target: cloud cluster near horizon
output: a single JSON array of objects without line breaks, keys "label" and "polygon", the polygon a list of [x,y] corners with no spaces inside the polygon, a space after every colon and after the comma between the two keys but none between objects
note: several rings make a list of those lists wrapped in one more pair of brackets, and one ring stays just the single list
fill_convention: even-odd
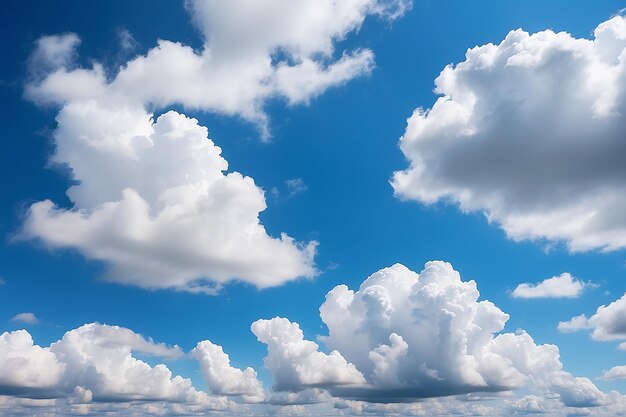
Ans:
[{"label": "cloud cluster near horizon", "polygon": [[208,340],[199,342],[191,354],[197,361],[211,393],[197,391],[189,380],[172,374],[165,365],[152,366],[134,357],[133,353],[175,359],[184,355],[180,348],[156,343],[128,329],[98,324],[88,324],[66,333],[63,338],[47,347],[36,346],[26,330],[4,333],[0,338],[0,394],[15,394],[27,398],[73,398],[74,403],[152,401],[186,404],[206,410],[239,407],[291,405],[321,403],[351,408],[363,403],[402,404],[430,398],[480,394],[488,397],[523,388],[550,396],[569,408],[597,408],[601,413],[615,394],[601,392],[590,379],[574,376],[563,369],[557,346],[537,343],[524,330],[513,333],[503,332],[509,317],[491,302],[481,300],[475,281],[464,281],[449,263],[437,261],[428,263],[419,274],[399,264],[380,270],[366,279],[355,292],[342,284],[329,291],[319,313],[329,333],[319,338],[331,352],[327,353],[316,343],[306,339],[298,324],[279,317],[258,320],[250,326],[257,339],[268,346],[264,363],[273,378],[273,389],[264,388],[255,370],[249,367],[243,370],[233,367],[228,356],[221,347]]},{"label": "cloud cluster near horizon", "polygon": [[170,403],[183,403],[205,410],[224,410],[230,405],[225,397],[213,397],[195,389],[190,380],[175,375],[163,364],[151,366],[135,357],[133,353],[175,359],[183,356],[182,350],[177,346],[170,347],[160,343],[156,343],[126,328],[91,323],[65,333],[63,338],[47,347],[35,345],[30,334],[25,329],[0,334],[0,394],[33,399],[66,399],[77,408],[90,408],[91,403],[127,403],[135,401],[164,401]]}]

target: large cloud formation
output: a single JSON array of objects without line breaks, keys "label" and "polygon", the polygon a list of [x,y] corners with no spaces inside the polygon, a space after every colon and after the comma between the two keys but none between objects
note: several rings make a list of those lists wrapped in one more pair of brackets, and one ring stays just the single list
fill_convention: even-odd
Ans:
[{"label": "large cloud formation", "polygon": [[483,211],[489,220],[500,225],[511,239],[564,241],[571,251],[612,250],[626,247],[626,100],[626,17],[616,16],[596,27],[593,40],[575,38],[566,33],[540,32],[531,35],[521,30],[511,31],[499,45],[489,44],[469,49],[464,62],[446,67],[436,80],[436,92],[441,95],[429,110],[417,109],[410,118],[400,146],[410,164],[409,168],[394,174],[392,184],[398,196],[430,204],[443,200],[458,204],[462,211]]},{"label": "large cloud formation", "polygon": [[[189,355],[195,359],[212,395],[195,389],[189,380],[172,374],[165,365],[151,366],[134,356],[138,354],[177,359],[184,355],[179,347],[157,343],[128,329],[108,325],[88,324],[67,332],[62,339],[46,347],[36,346],[27,331],[6,332],[0,336],[0,411],[28,410],[30,406],[53,411],[50,415],[66,415],[72,413],[106,413],[114,415],[131,415],[128,406],[138,415],[204,415],[212,409],[239,415],[303,414],[338,416],[369,414],[384,415],[505,415],[541,412],[557,416],[571,414],[618,415],[626,410],[626,399],[617,392],[602,392],[587,378],[576,377],[563,369],[557,345],[538,344],[523,330],[504,332],[508,316],[491,302],[481,299],[475,281],[464,281],[449,263],[436,261],[427,263],[423,271],[416,273],[399,264],[381,270],[368,277],[355,292],[340,284],[330,291],[319,310],[329,334],[318,338],[325,346],[306,339],[299,325],[284,318],[262,319],[253,323],[251,329],[259,341],[268,346],[264,363],[273,380],[273,390],[265,390],[254,368],[235,368],[223,348],[207,340],[198,343]],[[605,373],[604,378],[621,378],[624,374],[621,366]],[[528,395],[520,399],[512,391]]]},{"label": "large cloud formation", "polygon": [[[420,399],[477,393],[495,394],[525,387],[548,393],[567,407],[597,407],[606,403],[608,397],[588,379],[576,377],[563,370],[558,347],[550,344],[538,345],[527,332],[503,333],[508,316],[489,301],[480,301],[475,281],[462,281],[460,275],[448,263],[437,261],[427,263],[424,270],[418,274],[399,264],[380,270],[363,282],[356,292],[341,284],[329,292],[320,310],[322,320],[328,328],[328,335],[318,337],[332,352],[324,353],[317,344],[305,338],[298,324],[279,317],[268,320],[259,320],[252,324],[252,331],[269,349],[264,365],[273,375],[275,392],[304,393],[312,388],[323,388],[335,398],[388,404],[413,402]],[[243,374],[229,370],[240,383]]]},{"label": "large cloud formation", "polygon": [[272,238],[259,222],[259,213],[266,208],[264,193],[251,179],[236,172],[227,173],[228,164],[208,136],[208,130],[180,113],[167,112],[154,121],[149,110],[179,104],[189,108],[241,116],[258,124],[265,131],[268,123],[262,107],[268,98],[283,97],[293,104],[307,101],[328,88],[370,71],[373,65],[373,52],[363,48],[335,57],[335,44],[360,26],[368,14],[394,19],[411,6],[408,0],[292,1],[279,0],[226,2],[199,0],[186,3],[203,36],[204,47],[200,52],[179,43],[161,40],[156,47],[124,64],[113,76],[95,61],[90,69],[78,66],[76,59],[80,39],[74,34],[46,36],[39,40],[29,62],[31,73],[24,95],[37,103],[60,105],[54,137],[56,149],[51,162],[69,167],[74,184],[67,192],[73,207],[64,209],[47,200],[32,205],[26,217],[22,237],[42,240],[48,247],[76,249],[88,258],[105,262],[109,266],[107,279],[151,289],[166,288],[215,293],[223,283],[236,279],[264,288],[302,277],[313,277],[317,273],[314,264],[316,242],[297,242],[286,234]]}]

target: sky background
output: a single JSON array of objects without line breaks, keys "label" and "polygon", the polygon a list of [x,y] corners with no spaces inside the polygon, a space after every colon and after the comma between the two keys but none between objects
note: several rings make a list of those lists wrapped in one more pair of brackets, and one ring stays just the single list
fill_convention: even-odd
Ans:
[{"label": "sky background", "polygon": [[[215,296],[171,290],[149,290],[103,281],[105,266],[70,249],[49,249],[39,242],[16,240],[30,204],[47,198],[69,209],[67,172],[47,163],[54,148],[53,135],[57,106],[37,106],[23,97],[28,74],[28,58],[40,36],[73,32],[82,37],[78,52],[84,66],[97,59],[112,73],[132,56],[144,54],[160,39],[176,40],[200,49],[202,42],[184,7],[177,2],[46,2],[26,1],[5,3],[0,31],[3,45],[0,85],[2,136],[0,143],[1,194],[0,217],[0,278],[0,329],[7,332],[26,327],[38,345],[47,346],[68,331],[90,321],[121,326],[189,352],[198,341],[208,339],[224,348],[235,367],[253,366],[266,386],[271,385],[271,374],[262,367],[266,349],[250,330],[250,324],[259,318],[286,317],[300,325],[309,341],[327,332],[318,310],[327,292],[341,283],[355,290],[373,272],[399,262],[418,272],[429,259],[449,261],[465,280],[476,280],[482,301],[488,299],[511,316],[504,331],[527,330],[538,344],[558,344],[566,371],[591,378],[600,389],[626,391],[625,382],[596,380],[603,370],[626,363],[626,352],[617,349],[617,342],[596,342],[586,332],[567,334],[557,331],[557,323],[583,313],[591,316],[598,306],[617,300],[626,290],[626,251],[570,253],[562,243],[512,241],[480,212],[462,213],[455,205],[440,203],[428,206],[396,197],[390,182],[393,172],[407,168],[407,161],[397,145],[414,108],[431,108],[436,99],[434,80],[446,65],[463,61],[467,48],[501,41],[511,29],[522,28],[530,33],[548,29],[568,32],[574,37],[591,38],[594,27],[619,12],[624,5],[621,1],[415,1],[411,11],[391,22],[369,16],[360,29],[335,45],[336,57],[345,49],[368,48],[374,50],[376,66],[370,74],[329,89],[306,104],[289,105],[282,99],[272,99],[266,104],[271,138],[263,142],[257,126],[241,118],[173,106],[156,109],[155,116],[173,108],[183,112],[209,128],[209,136],[221,149],[230,169],[252,177],[264,191],[268,207],[259,216],[271,237],[285,232],[299,241],[319,240],[316,262],[319,276],[292,281],[278,287],[259,290],[250,284],[229,283]],[[575,299],[518,299],[510,293],[521,282],[535,283],[564,272],[597,285]],[[166,361],[172,372],[191,378],[199,389],[207,388],[193,360]],[[120,50],[118,32],[127,29],[138,43],[131,54]],[[32,311],[41,323],[32,325],[11,320],[16,314]],[[298,178],[305,188],[293,193],[287,182]]]}]

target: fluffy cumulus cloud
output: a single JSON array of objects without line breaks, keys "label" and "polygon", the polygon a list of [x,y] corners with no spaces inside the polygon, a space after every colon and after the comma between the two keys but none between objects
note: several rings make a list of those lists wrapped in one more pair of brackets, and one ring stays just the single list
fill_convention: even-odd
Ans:
[{"label": "fluffy cumulus cloud", "polygon": [[299,243],[284,234],[278,238],[268,235],[257,215],[266,208],[264,193],[251,179],[236,172],[226,173],[228,165],[219,148],[209,139],[207,130],[192,119],[172,111],[162,115],[155,121],[142,109],[93,101],[68,103],[57,116],[59,126],[55,133],[56,149],[52,162],[69,166],[76,184],[66,192],[74,205],[71,209],[60,208],[48,200],[32,204],[24,225],[24,236],[41,240],[50,247],[76,248],[87,257],[103,261],[110,265],[108,279],[147,288],[174,288],[192,291],[212,291],[222,283],[232,279],[239,279],[262,288],[280,284],[298,276],[314,276],[315,243]]},{"label": "fluffy cumulus cloud", "polygon": [[259,402],[264,400],[264,391],[261,383],[257,378],[256,371],[252,368],[248,367],[243,371],[230,365],[230,358],[223,350],[221,346],[216,345],[209,341],[203,341],[198,343],[192,353],[199,363],[202,374],[212,393],[219,395],[242,396],[243,400],[247,402]]},{"label": "fluffy cumulus cloud", "polygon": [[[560,322],[557,327],[561,332],[568,333],[580,331],[590,331],[593,340],[606,342],[611,341],[620,341],[619,349],[626,350],[626,293],[621,298],[609,304],[598,307],[595,313],[589,317],[584,314],[574,317],[568,321]],[[615,379],[626,379],[626,366],[622,365],[618,365],[602,373],[601,378],[610,380]]]},{"label": "fluffy cumulus cloud", "polygon": [[319,346],[314,342],[305,339],[302,331],[297,323],[293,323],[284,318],[277,317],[270,320],[259,320],[253,323],[251,329],[259,341],[267,345],[268,349],[268,354],[264,361],[266,367],[272,374],[275,382],[274,389],[278,391],[299,391],[308,387],[324,387],[358,385],[365,383],[364,376],[335,349],[329,354],[319,351]]},{"label": "fluffy cumulus cloud", "polygon": [[609,304],[598,307],[596,312],[590,318],[584,314],[574,317],[568,321],[560,322],[558,326],[559,330],[566,333],[584,330],[590,330],[592,338],[599,341],[626,341],[626,293],[621,298]]},{"label": "fluffy cumulus cloud", "polygon": [[547,31],[531,34],[519,30],[511,31],[499,45],[489,44],[468,49],[465,61],[445,68],[436,80],[436,92],[441,95],[430,109],[417,109],[409,119],[400,146],[410,164],[408,169],[394,173],[392,184],[398,196],[431,204],[442,200],[458,204],[463,211],[481,211],[492,222],[499,224],[510,238],[565,242],[571,251],[612,250],[626,247],[626,119],[626,51],[626,17],[617,16],[596,27],[593,39],[574,38],[570,34]]},{"label": "fluffy cumulus cloud", "polygon": [[65,365],[56,359],[56,355],[46,348],[35,345],[31,336],[25,329],[12,332],[6,332],[0,335],[0,394],[22,394],[30,392],[36,393],[42,391],[53,390],[60,383],[65,370]]},{"label": "fluffy cumulus cloud", "polygon": [[242,0],[227,2],[216,0],[190,0],[185,3],[203,37],[203,48],[199,51],[178,42],[160,40],[156,47],[126,63],[112,80],[108,80],[101,66],[95,63],[92,68],[72,68],[67,65],[78,42],[76,35],[41,38],[36,54],[40,66],[52,70],[47,76],[36,79],[27,88],[27,96],[39,102],[52,102],[117,95],[129,101],[162,107],[178,102],[186,107],[242,116],[266,129],[266,116],[263,111],[264,101],[274,97],[284,98],[291,104],[306,102],[330,87],[370,72],[374,65],[374,55],[370,49],[357,49],[336,54],[335,44],[360,27],[367,16],[374,15],[393,20],[412,6],[410,0],[296,0],[270,0],[260,1]]},{"label": "fluffy cumulus cloud", "polygon": [[603,371],[602,378],[605,379],[609,380],[616,379],[626,379],[626,366],[622,365],[618,366],[616,366],[604,372]]},{"label": "fluffy cumulus cloud", "polygon": [[561,275],[546,279],[536,284],[528,283],[519,284],[513,291],[511,295],[516,298],[578,298],[589,284],[575,278],[570,273],[563,273]]},{"label": "fluffy cumulus cloud", "polygon": [[429,262],[421,273],[416,273],[399,264],[372,274],[356,292],[341,284],[329,292],[319,311],[330,333],[322,339],[329,348],[337,350],[364,375],[367,385],[359,387],[335,387],[330,392],[340,396],[384,402],[405,401],[413,399],[484,391],[491,392],[510,390],[529,385],[536,388],[548,390],[559,396],[564,404],[572,406],[595,406],[602,403],[604,396],[587,378],[576,378],[562,369],[558,348],[553,345],[537,345],[526,332],[502,333],[508,316],[489,301],[480,301],[475,281],[463,281],[450,264],[442,262]]},{"label": "fluffy cumulus cloud", "polygon": [[182,354],[180,348],[158,344],[128,329],[92,323],[67,332],[62,339],[45,348],[35,345],[29,333],[24,330],[6,332],[0,336],[0,394],[34,398],[64,399],[76,404],[89,404],[93,402],[111,402],[160,401],[190,405],[205,410],[224,410],[230,405],[225,397],[211,397],[193,387],[191,380],[176,376],[163,364],[152,366],[134,357],[133,353],[179,358]]}]

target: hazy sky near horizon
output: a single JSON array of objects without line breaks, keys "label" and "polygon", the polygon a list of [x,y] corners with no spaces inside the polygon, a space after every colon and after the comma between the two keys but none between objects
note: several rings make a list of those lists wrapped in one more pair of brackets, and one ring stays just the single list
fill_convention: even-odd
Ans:
[{"label": "hazy sky near horizon", "polygon": [[0,194],[0,414],[10,416],[121,415],[301,415],[324,416],[383,415],[621,415],[626,413],[626,22],[620,1],[301,0],[148,2],[28,1],[5,4],[1,29],[4,41],[0,81],[2,137],[0,144]]}]

